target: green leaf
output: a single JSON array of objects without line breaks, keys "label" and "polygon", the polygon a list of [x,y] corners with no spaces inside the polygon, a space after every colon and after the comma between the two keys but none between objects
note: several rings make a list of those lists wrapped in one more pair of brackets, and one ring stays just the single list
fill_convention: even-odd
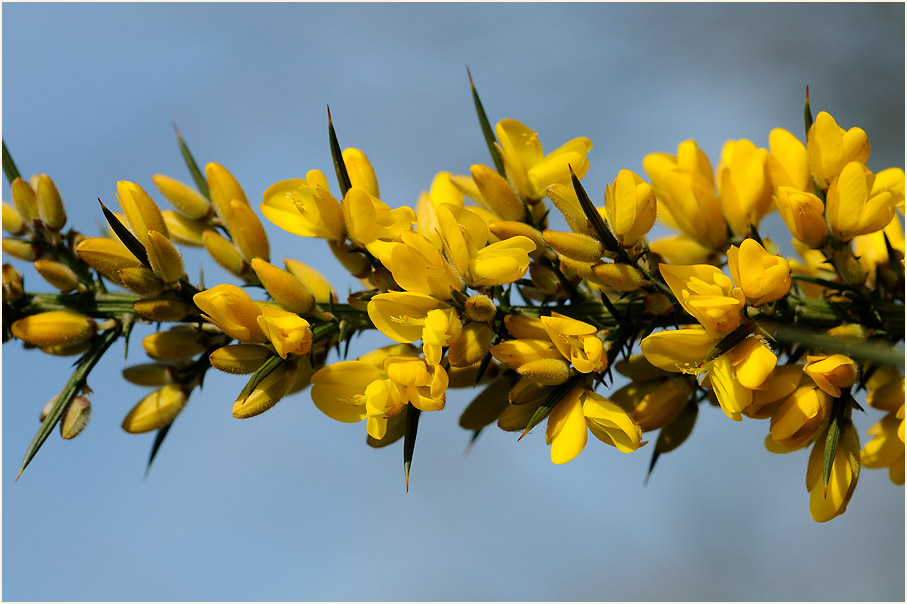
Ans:
[{"label": "green leaf", "polygon": [[144,477],[147,479],[152,464],[158,452],[160,447],[167,435],[173,423],[171,423],[158,430],[155,437],[147,464]]},{"label": "green leaf", "polygon": [[467,66],[467,72],[469,79],[474,103],[477,115],[484,138],[493,162],[498,173],[502,176],[506,178],[506,172],[504,163],[500,153],[496,145],[496,138],[479,97],[472,76]]},{"label": "green leaf", "polygon": [[352,185],[345,163],[342,156],[342,150],[339,144],[332,121],[330,109],[328,105],[329,136],[331,151],[341,193],[341,197],[345,197],[347,192]]},{"label": "green leaf", "polygon": [[119,220],[113,213],[109,211],[100,199],[98,199],[105,217],[114,232],[134,256],[146,267],[150,269],[151,267],[145,247]]},{"label": "green leaf", "polygon": [[210,200],[210,194],[205,175],[201,170],[196,162],[175,124],[174,127],[181,153],[188,169],[200,193]]},{"label": "green leaf", "polygon": [[90,372],[98,361],[121,333],[121,327],[118,325],[112,329],[105,331],[87,352],[77,361],[77,368],[70,377],[30,444],[27,450],[16,480],[21,476],[25,469],[35,456],[40,448],[46,440],[70,403],[85,383]]},{"label": "green leaf", "polygon": [[404,438],[404,463],[405,485],[406,490],[408,493],[409,481],[409,477],[413,456],[419,420],[422,411],[407,402],[405,431]]},{"label": "green leaf", "polygon": [[20,174],[8,150],[4,140],[2,143],[2,167],[8,181],[11,184],[15,179],[20,177]]}]

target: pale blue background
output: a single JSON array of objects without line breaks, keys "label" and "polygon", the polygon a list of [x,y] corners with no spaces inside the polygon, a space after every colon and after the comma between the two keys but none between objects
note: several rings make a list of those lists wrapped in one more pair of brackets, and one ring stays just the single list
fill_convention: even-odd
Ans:
[{"label": "pale blue background", "polygon": [[[376,451],[365,446],[365,427],[329,421],[302,395],[251,421],[234,420],[229,411],[243,379],[213,373],[174,426],[147,481],[141,478],[153,436],[129,436],[118,428],[125,413],[147,391],[121,381],[122,347],[115,348],[92,375],[94,414],[84,434],[68,443],[53,435],[18,484],[13,480],[43,404],[63,386],[71,360],[51,358],[10,343],[3,346],[3,600],[904,600],[904,489],[890,484],[886,472],[865,470],[847,514],[823,526],[810,521],[804,481],[807,453],[773,456],[762,448],[767,422],[732,423],[717,409],[705,408],[690,442],[661,460],[649,486],[642,486],[652,447],[628,456],[592,440],[584,453],[565,467],[551,465],[541,428],[517,444],[515,435],[489,429],[466,456],[467,435],[455,423],[470,394],[451,393],[446,411],[423,415],[410,490],[404,494],[400,445]],[[904,5],[682,5],[454,4],[432,5],[3,4],[3,135],[23,173],[51,173],[66,200],[72,225],[94,235],[101,220],[96,197],[112,203],[116,180],[135,180],[152,191],[150,174],[163,173],[188,181],[170,125],[176,121],[200,162],[219,161],[237,176],[254,203],[269,184],[317,168],[331,170],[324,105],[330,103],[341,144],[365,149],[378,172],[383,198],[393,205],[412,203],[440,169],[466,173],[471,163],[489,161],[474,114],[464,67],[470,65],[491,120],[514,117],[537,129],[548,150],[577,135],[592,138],[591,168],[584,182],[595,200],[621,167],[640,171],[643,156],[695,137],[716,164],[724,140],[746,137],[765,147],[770,128],[782,126],[802,137],[802,94],[809,83],[815,111],[827,109],[845,126],[861,125],[872,142],[871,169],[904,165]],[[268,224],[276,261],[287,255],[324,267],[343,295],[351,283],[319,242],[294,238]],[[198,253],[185,255],[192,277],[204,261],[208,285],[226,278]],[[855,418],[862,433],[881,415]],[[45,288],[33,270],[26,270],[29,287]],[[357,355],[382,340],[354,341]],[[143,361],[136,336],[129,362]]]}]

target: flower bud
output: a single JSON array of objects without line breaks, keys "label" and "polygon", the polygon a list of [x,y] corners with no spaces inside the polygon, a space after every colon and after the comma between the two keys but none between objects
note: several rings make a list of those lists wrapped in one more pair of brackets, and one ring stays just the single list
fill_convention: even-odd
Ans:
[{"label": "flower bud", "polygon": [[298,369],[296,363],[291,363],[284,362],[275,367],[253,390],[248,396],[238,398],[234,404],[232,411],[234,417],[240,419],[246,419],[260,414],[270,409],[286,395],[293,383]]},{"label": "flower bud", "polygon": [[529,267],[529,276],[533,286],[543,295],[537,298],[542,300],[545,296],[554,297],[561,293],[563,289],[563,285],[555,272],[551,269],[539,263],[532,263]]},{"label": "flower bud", "polygon": [[546,243],[561,255],[580,262],[593,263],[600,260],[605,250],[601,242],[594,238],[586,235],[549,230],[545,230],[542,235]]},{"label": "flower bud", "polygon": [[32,225],[34,221],[39,218],[36,193],[28,182],[20,177],[14,180],[11,184],[11,191],[14,204],[22,220],[28,225]]},{"label": "flower bud", "polygon": [[37,346],[51,346],[65,344],[74,344],[84,342],[92,338],[96,332],[97,326],[94,320],[82,314],[70,311],[49,311],[19,319],[11,325],[12,334],[17,338]]},{"label": "flower bud", "polygon": [[466,407],[459,420],[459,425],[468,430],[479,430],[496,421],[509,406],[507,394],[513,384],[513,377],[502,375],[490,384]]},{"label": "flower bud", "polygon": [[144,242],[149,230],[153,230],[168,236],[167,228],[160,210],[148,194],[137,183],[126,181],[120,181],[116,184],[120,203],[128,223],[138,240]]},{"label": "flower bud", "polygon": [[159,295],[163,290],[165,285],[163,281],[155,275],[153,271],[143,266],[135,268],[133,267],[120,269],[117,273],[120,282],[124,287],[141,296],[149,297]]},{"label": "flower bud", "polygon": [[519,366],[517,370],[520,375],[526,378],[545,385],[558,385],[566,382],[570,375],[570,364],[563,359],[539,359],[527,362]]},{"label": "flower bud", "polygon": [[202,239],[204,246],[211,257],[223,268],[234,275],[241,277],[244,271],[244,264],[243,257],[231,242],[212,229],[204,230]]},{"label": "flower bud", "polygon": [[30,242],[18,239],[6,238],[2,238],[2,248],[3,252],[12,256],[18,259],[31,262],[37,259],[40,255],[40,251],[38,247]]},{"label": "flower bud", "polygon": [[498,427],[503,430],[511,432],[524,430],[527,426],[529,421],[538,409],[545,398],[523,405],[511,405],[498,417]]},{"label": "flower bud", "polygon": [[860,324],[851,323],[849,324],[842,324],[827,330],[828,335],[843,340],[857,342],[864,342],[871,336],[875,331]]},{"label": "flower bud", "polygon": [[162,213],[171,238],[174,243],[185,246],[196,247],[201,247],[204,245],[203,234],[208,227],[208,223],[203,220],[194,220],[186,217],[178,212],[171,210],[164,210]]},{"label": "flower bud", "polygon": [[636,291],[648,282],[644,275],[636,268],[627,264],[615,263],[599,263],[592,266],[593,273],[603,282],[616,291],[625,292]]},{"label": "flower bud", "polygon": [[245,260],[249,261],[257,257],[266,261],[270,260],[269,243],[265,231],[259,219],[252,208],[246,203],[234,200],[227,207],[226,223],[233,241]]},{"label": "flower bud", "polygon": [[170,425],[185,405],[188,399],[189,393],[182,386],[175,384],[167,384],[143,398],[127,415],[123,420],[122,427],[128,433],[142,433],[160,429]]},{"label": "flower bud", "polygon": [[38,347],[44,353],[54,356],[59,356],[63,357],[80,355],[87,351],[91,346],[91,340],[87,340],[83,342],[78,342],[71,344],[63,344]]},{"label": "flower bud", "polygon": [[2,202],[2,229],[11,235],[16,236],[21,235],[28,231],[28,226],[17,209],[13,206],[5,202]]},{"label": "flower bud", "polygon": [[659,293],[653,293],[645,295],[644,304],[647,314],[654,316],[665,316],[673,310],[673,305],[671,300],[666,295]]},{"label": "flower bud", "polygon": [[550,395],[554,387],[541,384],[528,379],[522,379],[515,384],[510,390],[508,394],[508,400],[511,405],[533,405],[538,406]]},{"label": "flower bud", "polygon": [[64,264],[53,260],[45,259],[35,260],[33,265],[39,274],[50,284],[64,293],[75,290],[78,286],[80,281],[78,275],[70,268]]},{"label": "flower bud", "polygon": [[266,347],[254,344],[233,344],[215,350],[209,357],[209,361],[214,368],[227,373],[236,374],[250,374],[255,372],[269,357],[273,356],[273,352]]},{"label": "flower bud", "polygon": [[200,219],[208,217],[212,211],[211,203],[196,190],[178,181],[163,175],[157,174],[152,176],[152,181],[164,197],[184,216],[189,219]]},{"label": "flower bud", "polygon": [[195,309],[184,301],[179,299],[162,297],[160,298],[147,298],[133,302],[133,308],[140,315],[155,322],[175,322],[180,321]]},{"label": "flower bud", "polygon": [[12,264],[2,264],[2,298],[4,303],[12,303],[21,299],[24,294],[24,289],[23,280],[20,274]]},{"label": "flower bud", "polygon": [[653,365],[641,354],[636,354],[626,359],[621,359],[615,363],[614,369],[634,382],[640,382],[657,380],[668,375],[665,371]]},{"label": "flower bud", "polygon": [[866,283],[867,273],[849,249],[843,250],[835,250],[832,254],[831,260],[835,268],[844,281],[849,284],[858,287]]},{"label": "flower bud", "polygon": [[347,148],[342,153],[342,157],[352,186],[358,186],[363,188],[371,195],[375,197],[380,198],[377,180],[375,173],[369,161],[366,156],[361,150],[353,148]]},{"label": "flower bud", "polygon": [[357,278],[363,278],[367,276],[371,273],[371,267],[366,256],[348,243],[340,241],[329,240],[328,245],[335,257],[351,275]]},{"label": "flower bud", "polygon": [[490,325],[482,322],[467,322],[461,332],[449,342],[448,359],[451,365],[455,367],[467,367],[482,360],[490,349],[494,333]]},{"label": "flower bud", "polygon": [[336,299],[333,289],[329,281],[315,269],[303,263],[286,257],[285,262],[287,270],[300,281],[311,293],[317,303],[327,304]]},{"label": "flower bud", "polygon": [[55,185],[48,175],[44,174],[37,175],[36,191],[37,195],[37,206],[39,218],[47,229],[54,232],[58,232],[66,225],[67,218],[61,197]]},{"label": "flower bud", "polygon": [[522,202],[508,182],[502,176],[492,169],[479,163],[471,167],[471,174],[485,204],[493,211],[504,220],[521,222],[525,217],[525,208]]},{"label": "flower bud", "polygon": [[672,421],[661,429],[655,444],[655,449],[657,453],[666,453],[672,451],[678,447],[689,437],[695,424],[698,414],[698,405],[694,404],[688,404],[681,411]]},{"label": "flower bud", "polygon": [[149,230],[145,239],[145,245],[152,270],[166,285],[171,286],[177,283],[185,276],[181,254],[165,235],[153,230]]},{"label": "flower bud", "polygon": [[213,162],[206,165],[206,176],[212,204],[216,213],[221,219],[226,221],[229,210],[230,203],[235,200],[248,206],[248,200],[240,185],[230,172],[219,164]]},{"label": "flower bud", "polygon": [[[549,198],[565,217],[567,223],[573,232],[590,236],[595,236],[595,231],[591,226],[587,217],[579,201],[574,186],[560,183],[551,184],[547,189],[547,193]],[[600,216],[604,213],[604,209],[598,209]]]},{"label": "flower bud", "polygon": [[482,294],[476,294],[469,297],[465,303],[465,310],[468,318],[473,321],[491,323],[496,313],[496,306],[493,301],[489,297]]},{"label": "flower bud", "polygon": [[199,332],[195,327],[185,326],[180,326],[166,331],[153,333],[143,338],[142,344],[145,351],[151,358],[167,361],[177,361],[191,358],[205,350],[210,340],[208,336]]},{"label": "flower bud", "polygon": [[122,372],[124,379],[131,383],[142,386],[158,387],[173,383],[175,371],[175,367],[173,366],[161,363],[143,363],[124,368]]},{"label": "flower bud", "polygon": [[495,220],[488,224],[490,232],[502,240],[517,236],[524,236],[530,239],[535,245],[536,249],[528,255],[533,258],[539,258],[544,254],[547,248],[543,235],[540,231],[523,222],[500,220]]},{"label": "flower bud", "polygon": [[43,423],[53,408],[56,402],[59,398],[59,394],[52,397],[45,405],[42,409],[39,416],[39,422]]},{"label": "flower bud", "polygon": [[315,308],[315,297],[302,282],[290,273],[275,266],[260,258],[254,258],[251,262],[252,267],[265,289],[276,302],[285,309],[299,315],[308,315]]},{"label": "flower bud", "polygon": [[118,240],[107,238],[85,238],[76,245],[76,252],[79,258],[91,267],[118,284],[122,285],[122,281],[119,275],[120,270],[126,268],[144,268],[143,264],[133,255],[125,245]]},{"label": "flower bud", "polygon": [[68,406],[61,419],[60,424],[60,434],[63,439],[71,439],[76,437],[85,427],[89,421],[91,410],[90,398],[86,395],[75,397]]},{"label": "flower bud", "polygon": [[673,377],[663,382],[633,382],[617,390],[611,397],[611,401],[627,411],[643,432],[646,432],[665,427],[673,421],[685,406],[693,391],[692,387],[688,379],[684,377]]}]

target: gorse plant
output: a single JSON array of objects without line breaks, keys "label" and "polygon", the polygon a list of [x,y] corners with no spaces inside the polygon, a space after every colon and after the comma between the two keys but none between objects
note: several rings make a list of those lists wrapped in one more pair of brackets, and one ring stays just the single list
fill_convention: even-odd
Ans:
[{"label": "gorse plant", "polygon": [[[364,423],[369,445],[380,448],[402,439],[407,489],[420,413],[444,410],[448,388],[480,388],[458,422],[475,436],[491,423],[524,436],[546,419],[545,436],[554,464],[568,463],[585,448],[589,434],[627,454],[648,446],[652,462],[681,445],[692,433],[701,405],[719,407],[731,420],[769,419],[765,448],[778,454],[809,448],[806,477],[811,517],[821,523],[845,512],[862,467],[888,469],[892,483],[904,484],[904,227],[905,173],[900,167],[870,172],[868,135],[859,128],[842,129],[828,112],[813,117],[806,96],[806,143],[782,128],[770,131],[766,150],[745,139],[726,143],[716,169],[693,140],[680,143],[676,155],[655,152],[642,160],[646,178],[624,168],[604,188],[604,206],[596,206],[580,181],[589,168],[590,139],[576,138],[545,154],[536,132],[512,118],[491,126],[473,85],[472,94],[493,167],[476,163],[467,176],[441,172],[413,206],[393,208],[381,200],[376,176],[362,150],[341,148],[329,113],[329,141],[338,186],[319,170],[269,186],[258,209],[269,222],[295,235],[324,239],[334,256],[362,285],[343,302],[317,268],[288,257],[283,268],[274,265],[265,228],[239,183],[224,166],[209,162],[202,171],[177,132],[194,187],[162,175],[151,179],[174,210],[163,210],[136,182],[117,182],[118,213],[100,204],[111,230],[103,237],[86,237],[70,228],[60,194],[47,174],[23,180],[3,143],[3,164],[14,204],[3,203],[4,252],[33,266],[59,293],[27,292],[15,267],[3,264],[3,336],[53,355],[81,355],[70,379],[42,413],[42,424],[25,456],[20,475],[58,423],[63,438],[74,438],[89,420],[89,372],[114,342],[127,337],[136,321],[171,325],[141,340],[150,361],[125,368],[124,379],[153,389],[123,419],[124,431],[156,433],[149,466],[171,426],[210,369],[251,376],[233,404],[233,416],[246,419],[269,410],[283,398],[311,386],[311,400],[331,420]],[[244,288],[226,282],[206,289],[187,280],[178,246],[200,246]],[[332,347],[346,351],[354,334],[376,328],[393,343],[350,360],[326,363]],[[799,259],[786,258],[758,226],[775,209],[790,232]],[[855,409],[872,415],[856,399],[881,412],[862,447],[851,417]],[[648,242],[656,218],[678,234]],[[569,231],[548,229],[550,212],[562,213]],[[615,391],[613,370],[630,380]]]}]

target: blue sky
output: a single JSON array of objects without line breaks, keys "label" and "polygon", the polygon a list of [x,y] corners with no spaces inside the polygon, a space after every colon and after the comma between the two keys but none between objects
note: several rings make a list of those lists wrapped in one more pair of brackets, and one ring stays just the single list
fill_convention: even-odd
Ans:
[{"label": "blue sky", "polygon": [[[123,348],[118,344],[92,374],[94,416],[85,432],[72,442],[52,436],[18,484],[12,482],[43,405],[65,382],[71,361],[3,345],[3,599],[14,600],[902,600],[904,596],[904,490],[889,483],[885,472],[865,470],[847,514],[823,526],[810,521],[804,481],[807,453],[773,456],[762,448],[767,422],[730,422],[718,409],[704,409],[690,442],[661,459],[650,483],[642,486],[651,451],[627,455],[593,441],[567,466],[551,465],[541,429],[516,444],[514,435],[488,429],[466,455],[468,434],[455,425],[471,394],[452,393],[445,411],[422,416],[410,491],[404,494],[400,446],[375,451],[366,447],[364,425],[335,424],[300,394],[252,421],[234,420],[229,411],[243,378],[212,374],[175,424],[147,480],[142,477],[152,437],[122,433],[119,422],[146,390],[122,382]],[[469,65],[491,120],[514,117],[536,129],[548,150],[577,135],[592,138],[591,167],[583,182],[595,200],[622,167],[641,172],[642,157],[694,137],[716,164],[723,141],[746,137],[765,147],[770,129],[781,126],[802,137],[802,97],[808,83],[814,111],[827,110],[845,127],[861,125],[872,143],[871,169],[904,166],[904,6],[899,4],[465,4],[4,4],[3,9],[3,136],[23,174],[50,173],[64,197],[72,224],[91,236],[102,221],[95,199],[112,201],[117,180],[134,180],[152,192],[151,174],[163,173],[189,182],[171,128],[176,123],[200,162],[217,161],[236,174],[253,203],[275,181],[331,168],[324,106],[330,104],[341,145],[363,148],[376,169],[385,202],[411,205],[439,169],[461,173],[488,159],[472,106],[465,69]],[[323,268],[342,295],[353,284],[318,241],[298,239],[268,224],[274,259],[290,256]],[[198,253],[185,254],[190,277],[204,264],[206,284],[231,280]],[[352,343],[356,355],[384,342],[372,335]],[[135,335],[127,364],[144,361]],[[23,270],[30,289],[44,286],[31,269]],[[878,417],[856,419],[861,433]]]}]

